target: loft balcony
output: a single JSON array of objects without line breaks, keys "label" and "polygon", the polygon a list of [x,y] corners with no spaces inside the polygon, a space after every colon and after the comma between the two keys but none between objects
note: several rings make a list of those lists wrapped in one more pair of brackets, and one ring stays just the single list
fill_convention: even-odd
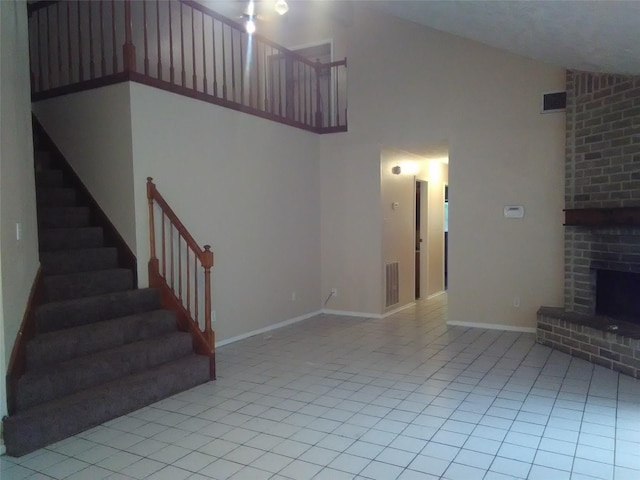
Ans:
[{"label": "loft balcony", "polygon": [[79,0],[47,1],[29,3],[30,64],[31,68],[32,96],[34,101],[126,81],[133,81],[317,133],[343,132],[347,130],[346,60],[325,62],[296,53],[257,34],[248,34],[241,25],[195,1],[187,0],[152,1],[109,0],[87,1]]}]

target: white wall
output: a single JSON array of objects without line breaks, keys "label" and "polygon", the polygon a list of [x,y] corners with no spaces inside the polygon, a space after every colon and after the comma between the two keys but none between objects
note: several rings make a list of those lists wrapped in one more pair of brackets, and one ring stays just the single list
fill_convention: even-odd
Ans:
[{"label": "white wall", "polygon": [[[419,153],[427,144],[450,143],[450,197],[449,320],[526,327],[535,325],[535,312],[540,305],[562,304],[562,237],[564,116],[539,114],[541,93],[564,89],[564,70],[373,12],[356,4],[353,22],[348,28],[334,27],[333,37],[346,45],[349,62],[349,133],[321,137],[322,263],[322,292],[336,286],[342,294],[331,302],[334,309],[379,313],[382,283],[380,264],[382,221],[379,214],[379,147],[383,145]],[[528,214],[522,221],[507,221],[501,216],[504,204],[524,204]],[[512,307],[512,298],[517,295],[522,299],[520,309]]]},{"label": "white wall", "polygon": [[[216,262],[212,272],[214,310],[217,314],[216,339],[220,341],[320,310],[320,214],[318,158],[318,136],[313,134],[227,109],[137,84],[131,84],[131,100],[138,256],[141,283],[145,283],[148,254],[148,214],[145,185],[147,176],[153,177],[158,189],[200,244],[211,243]],[[295,290],[296,300],[291,300]]]},{"label": "white wall", "polygon": [[[2,40],[0,44],[0,243],[0,364],[2,372],[6,372],[11,352],[23,317],[26,304],[39,263],[38,256],[32,137],[31,132],[27,21],[26,2],[0,2],[0,33]],[[0,416],[6,414],[6,402],[5,381],[0,381]],[[22,224],[22,240],[16,240],[16,223]]]},{"label": "white wall", "polygon": [[129,84],[123,83],[63,96],[35,103],[33,107],[34,113],[103,210],[130,248],[135,252],[136,246],[133,187],[133,173]]}]

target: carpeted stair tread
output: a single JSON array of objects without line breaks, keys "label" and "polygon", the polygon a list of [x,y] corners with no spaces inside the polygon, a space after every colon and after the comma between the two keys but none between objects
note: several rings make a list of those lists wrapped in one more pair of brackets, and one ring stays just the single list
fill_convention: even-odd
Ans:
[{"label": "carpeted stair tread", "polygon": [[118,256],[117,249],[112,247],[70,250],[40,252],[41,272],[45,275],[52,275],[111,269],[118,267]]},{"label": "carpeted stair tread", "polygon": [[45,276],[43,279],[44,290],[46,299],[51,302],[78,298],[99,295],[112,292],[123,291],[133,288],[133,276],[131,271],[127,269],[118,268],[113,269]]},{"label": "carpeted stair tread", "polygon": [[43,205],[51,207],[67,207],[74,206],[76,202],[76,192],[74,188],[51,187],[42,187],[37,189],[37,201],[38,205]]},{"label": "carpeted stair tread", "polygon": [[115,318],[127,316],[153,310],[160,309],[160,295],[157,289],[146,288],[112,293],[84,298],[45,304],[37,308],[35,321],[38,334],[89,324]]},{"label": "carpeted stair tread", "polygon": [[185,357],[137,374],[121,378],[109,383],[68,396],[13,415],[4,419],[4,436],[7,454],[13,456],[21,456],[52,443],[63,439],[87,429],[155,402],[176,393],[209,381],[209,359],[205,356],[191,354]]},{"label": "carpeted stair tread", "polygon": [[45,169],[41,169],[36,171],[35,178],[37,187],[62,187],[64,182],[63,177],[63,172],[60,170]]},{"label": "carpeted stair tread", "polygon": [[91,354],[130,343],[176,331],[176,321],[175,314],[168,310],[154,310],[147,312],[103,321],[91,324],[38,335],[27,344],[26,350],[28,370],[41,368],[56,363]]},{"label": "carpeted stair tread", "polygon": [[40,225],[39,230],[39,243],[40,251],[50,251],[67,250],[102,247],[104,245],[103,234],[103,229],[99,227],[67,228],[44,228]]},{"label": "carpeted stair tread", "polygon": [[88,207],[72,206],[65,206],[45,207],[43,206],[38,209],[38,219],[39,225],[45,228],[73,228],[86,227],[90,225],[90,211]]},{"label": "carpeted stair tread", "polygon": [[192,340],[189,332],[175,332],[132,343],[93,354],[62,362],[39,369],[29,371],[19,379],[16,401],[16,408],[18,412],[43,403],[112,381],[118,378],[137,373],[183,357],[192,353]]}]

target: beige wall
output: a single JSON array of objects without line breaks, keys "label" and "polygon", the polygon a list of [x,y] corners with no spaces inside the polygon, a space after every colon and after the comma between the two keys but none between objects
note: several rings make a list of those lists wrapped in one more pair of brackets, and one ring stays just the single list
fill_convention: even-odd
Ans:
[{"label": "beige wall", "polygon": [[152,176],[159,190],[200,244],[211,243],[215,256],[213,272],[213,302],[217,317],[215,328],[218,342],[318,311],[320,307],[320,213],[317,135],[223,108],[136,84],[131,84],[131,99],[138,255],[140,279],[144,282],[148,257],[148,221],[145,182],[147,176]]},{"label": "beige wall", "polygon": [[34,113],[91,193],[131,249],[135,252],[136,244],[133,191],[133,176],[129,84],[123,83],[46,100],[35,103],[33,107]]},{"label": "beige wall", "polygon": [[[349,133],[318,136],[135,84],[129,87],[132,137],[133,184],[124,193],[135,192],[134,234],[143,286],[147,260],[145,178],[153,175],[160,189],[201,242],[210,242],[215,252],[214,291],[219,341],[316,311],[334,287],[339,295],[330,299],[325,308],[374,316],[383,314],[384,223],[381,208],[380,153],[383,147],[421,153],[429,145],[449,143],[450,208],[449,319],[454,322],[489,323],[518,328],[534,326],[537,306],[560,304],[562,291],[563,115],[540,115],[541,93],[564,88],[563,70],[373,12],[353,2],[350,23],[330,22],[326,17],[310,35],[301,27],[295,34],[280,32],[279,40],[291,46],[332,38],[339,59],[345,52],[349,58]],[[430,238],[430,293],[439,291],[441,239]],[[510,204],[524,204],[527,213],[523,220],[504,220],[501,209]],[[444,196],[441,189],[430,188],[430,204],[436,205]],[[512,307],[514,296],[520,297],[520,308]],[[125,228],[132,228],[129,216]]]},{"label": "beige wall", "polygon": [[[379,14],[356,5],[357,12],[349,28],[334,27],[334,39],[345,42],[349,60],[349,133],[321,137],[322,258],[322,293],[335,286],[343,294],[332,300],[332,307],[340,310],[379,313],[382,283],[380,266],[382,222],[379,212],[379,145],[417,152],[429,145],[446,141],[450,146],[450,210],[449,317],[451,321],[533,327],[536,309],[542,304],[560,304],[562,291],[562,253],[563,157],[564,115],[540,115],[541,93],[564,88],[564,70]],[[504,205],[523,204],[528,214],[520,221],[505,220],[502,215]],[[513,308],[512,299],[520,295],[521,307]]]},{"label": "beige wall", "polygon": [[[38,258],[36,212],[30,108],[27,20],[26,2],[0,2],[0,106],[0,271],[0,364],[2,372],[6,372],[10,356],[39,263]],[[6,402],[5,381],[0,383],[0,416],[6,414]],[[22,239],[18,241],[16,237],[16,222],[22,225]]]},{"label": "beige wall", "polygon": [[[383,276],[383,294],[380,301],[382,310],[391,310],[414,302],[415,298],[415,178],[415,172],[408,174],[406,167],[407,154],[387,149],[383,149],[380,155],[381,195],[381,210],[383,225],[383,237],[382,244],[383,252],[382,263],[383,275],[386,264],[395,262],[399,263],[399,302],[386,309],[385,301],[386,283]],[[398,175],[392,173],[392,168],[397,165],[401,167],[405,164],[405,173]]]}]

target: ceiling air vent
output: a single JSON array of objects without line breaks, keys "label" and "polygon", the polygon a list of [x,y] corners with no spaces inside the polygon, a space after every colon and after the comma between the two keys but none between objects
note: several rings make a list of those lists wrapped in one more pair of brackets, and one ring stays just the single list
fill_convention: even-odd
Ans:
[{"label": "ceiling air vent", "polygon": [[541,113],[561,112],[566,110],[566,91],[561,92],[554,92],[543,94],[542,103],[542,108]]}]

